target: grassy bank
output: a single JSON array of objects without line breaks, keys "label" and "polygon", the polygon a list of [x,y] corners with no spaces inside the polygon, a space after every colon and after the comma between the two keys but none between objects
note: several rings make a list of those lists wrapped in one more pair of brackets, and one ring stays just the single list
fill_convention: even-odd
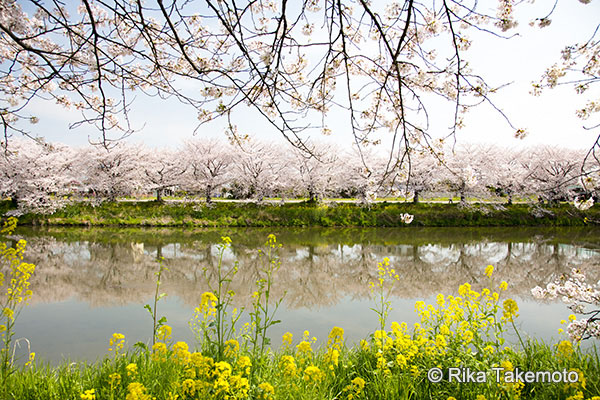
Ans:
[{"label": "grassy bank", "polygon": [[[234,227],[257,227],[278,226],[301,227],[313,226],[336,227],[390,227],[405,226],[400,215],[407,213],[415,215],[411,226],[433,227],[454,226],[582,226],[600,223],[600,207],[594,207],[584,212],[578,210],[570,204],[547,205],[527,204],[502,205],[496,204],[471,204],[467,205],[431,203],[414,204],[410,203],[375,203],[367,206],[350,203],[313,204],[309,203],[288,203],[280,205],[226,202],[215,202],[209,206],[203,203],[160,203],[147,201],[143,202],[125,202],[107,203],[97,206],[82,203],[72,204],[50,215],[27,214],[20,217],[20,224],[30,225],[137,226]],[[0,206],[0,214],[9,211],[11,207],[10,202],[3,202]]]},{"label": "grassy bank", "polygon": [[[154,351],[134,350],[118,355],[110,353],[103,361],[93,364],[64,365],[56,368],[31,364],[8,377],[3,399],[26,400],[50,399],[73,400],[125,399],[129,400],[248,399],[336,399],[340,400],[361,399],[459,399],[464,400],[519,399],[560,399],[571,400],[598,399],[600,370],[597,358],[574,351],[568,346],[559,347],[533,343],[518,351],[506,350],[489,359],[479,359],[462,353],[460,361],[449,354],[444,356],[439,349],[416,355],[405,364],[399,338],[389,336],[395,343],[381,352],[374,340],[355,347],[347,347],[340,343],[338,353],[330,351],[331,347],[317,350],[299,340],[275,353],[269,353],[257,358],[232,341],[227,357],[221,360],[199,352],[190,351],[185,343],[160,343]],[[567,380],[559,382],[510,382],[510,378],[520,371],[567,371]],[[452,367],[484,372],[485,380],[466,382],[450,381],[448,373]],[[440,365],[445,377],[440,383],[433,383],[428,377],[428,371]],[[332,330],[331,343],[335,343],[336,335],[344,332]]]}]

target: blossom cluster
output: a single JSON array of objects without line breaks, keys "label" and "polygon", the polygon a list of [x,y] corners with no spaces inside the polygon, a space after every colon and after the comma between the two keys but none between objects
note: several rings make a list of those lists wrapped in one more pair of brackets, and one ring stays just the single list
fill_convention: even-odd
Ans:
[{"label": "blossom cluster", "polygon": [[586,282],[586,276],[580,270],[573,268],[569,277],[562,277],[558,280],[547,284],[545,289],[537,286],[530,291],[535,299],[547,299],[551,300],[559,298],[575,313],[586,316],[578,321],[573,315],[570,319],[570,322],[567,328],[567,332],[573,341],[579,341],[591,338],[600,338],[600,288],[598,284],[592,285]]}]

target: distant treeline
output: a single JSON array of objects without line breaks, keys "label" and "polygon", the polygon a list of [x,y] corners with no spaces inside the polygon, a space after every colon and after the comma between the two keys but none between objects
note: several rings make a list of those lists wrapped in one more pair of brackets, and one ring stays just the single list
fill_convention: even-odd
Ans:
[{"label": "distant treeline", "polygon": [[92,146],[76,148],[58,144],[12,139],[0,158],[0,196],[11,200],[21,211],[51,212],[71,201],[84,199],[99,203],[127,196],[139,197],[151,195],[160,201],[166,193],[178,196],[202,197],[209,203],[213,197],[261,200],[265,197],[304,198],[314,201],[324,197],[354,198],[367,203],[382,197],[400,197],[416,202],[423,198],[441,194],[459,197],[463,202],[468,198],[491,199],[510,203],[515,196],[526,200],[551,202],[591,198],[599,187],[598,167],[592,163],[584,168],[585,151],[540,147],[523,150],[514,150],[491,146],[464,146],[451,151],[413,150],[402,164],[390,163],[388,158],[373,151],[360,154],[326,145],[314,146],[311,155],[294,148],[258,142],[250,142],[240,146],[213,139],[198,139],[185,142],[177,149],[156,149],[121,142],[109,149]]}]

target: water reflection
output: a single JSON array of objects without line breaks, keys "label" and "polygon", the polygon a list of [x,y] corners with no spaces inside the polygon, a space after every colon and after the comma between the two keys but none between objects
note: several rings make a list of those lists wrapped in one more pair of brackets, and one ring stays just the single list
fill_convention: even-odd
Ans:
[{"label": "water reflection", "polygon": [[[231,230],[111,229],[20,229],[17,235],[28,240],[27,260],[39,266],[32,280],[33,299],[22,315],[23,323],[19,333],[30,338],[42,329],[52,349],[47,358],[58,359],[62,356],[93,358],[103,353],[108,336],[115,331],[130,330],[137,340],[147,341],[148,321],[142,307],[154,294],[157,257],[163,257],[168,268],[160,287],[171,297],[161,305],[170,322],[180,326],[184,340],[191,339],[186,323],[206,286],[203,275],[203,267],[209,276],[213,275],[217,264],[218,244],[222,235],[230,235],[234,243],[223,259],[228,269],[239,261],[239,271],[232,285],[242,306],[247,305],[256,280],[260,277],[261,260],[257,251],[269,233],[275,233],[283,247],[280,251],[282,266],[276,276],[272,295],[285,298],[281,316],[288,326],[276,326],[273,336],[297,328],[299,333],[313,325],[322,338],[333,325],[345,326],[350,338],[358,339],[369,333],[376,320],[370,311],[368,282],[376,279],[376,263],[387,256],[401,278],[394,291],[395,319],[412,321],[414,299],[429,299],[440,293],[454,294],[461,283],[470,282],[476,287],[488,283],[482,272],[489,263],[495,266],[495,284],[505,279],[509,284],[509,295],[521,299],[523,320],[539,328],[538,312],[560,315],[565,312],[563,306],[532,302],[529,292],[532,287],[546,283],[577,266],[595,280],[600,279],[600,231],[587,229],[414,229],[243,229]],[[50,340],[53,323],[74,329],[72,341],[63,348]],[[547,320],[553,332],[558,321]]]}]

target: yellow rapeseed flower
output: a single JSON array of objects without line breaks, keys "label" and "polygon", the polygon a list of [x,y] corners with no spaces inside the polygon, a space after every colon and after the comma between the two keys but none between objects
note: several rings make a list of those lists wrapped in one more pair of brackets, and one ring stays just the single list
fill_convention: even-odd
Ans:
[{"label": "yellow rapeseed flower", "polygon": [[126,366],[126,369],[128,377],[132,377],[135,378],[138,372],[137,365],[136,363],[131,363]]},{"label": "yellow rapeseed flower", "polygon": [[232,365],[225,361],[221,361],[214,364],[215,368],[215,371],[216,375],[221,377],[226,378],[230,377],[232,374]]},{"label": "yellow rapeseed flower", "polygon": [[247,398],[250,387],[248,379],[239,375],[233,375],[230,379],[231,390],[233,395],[237,398]]},{"label": "yellow rapeseed flower", "polygon": [[474,336],[473,332],[471,330],[468,330],[464,331],[462,336],[464,341],[467,343],[469,343],[473,340]]},{"label": "yellow rapeseed flower", "polygon": [[325,355],[324,360],[326,363],[331,364],[330,367],[332,370],[334,366],[336,367],[338,366],[339,358],[339,352],[338,350],[334,348],[330,348]]},{"label": "yellow rapeseed flower", "polygon": [[80,395],[80,399],[83,400],[96,400],[95,389],[87,389],[89,390],[86,390]]},{"label": "yellow rapeseed flower", "polygon": [[436,298],[436,300],[437,304],[441,307],[444,307],[445,303],[445,298],[443,294],[441,293],[439,293]]},{"label": "yellow rapeseed flower", "polygon": [[500,364],[501,368],[502,368],[506,371],[513,371],[514,369],[514,367],[512,363],[508,360],[503,360]]},{"label": "yellow rapeseed flower", "polygon": [[302,353],[307,354],[312,352],[311,343],[305,340],[301,342],[296,346],[299,352]]},{"label": "yellow rapeseed flower", "polygon": [[157,330],[157,339],[165,342],[171,339],[172,329],[169,325],[161,325]]},{"label": "yellow rapeseed flower", "polygon": [[485,270],[485,274],[489,279],[493,273],[494,269],[495,268],[491,265],[488,265]]},{"label": "yellow rapeseed flower", "polygon": [[365,380],[359,377],[356,377],[351,381],[354,386],[359,390],[357,391],[362,391],[364,388],[365,384]]},{"label": "yellow rapeseed flower", "polygon": [[133,382],[128,385],[128,392],[126,396],[126,400],[151,400],[151,396],[146,393],[146,389],[144,385],[138,382]]},{"label": "yellow rapeseed flower", "polygon": [[201,301],[199,307],[195,311],[198,313],[210,315],[214,315],[216,310],[215,309],[217,301],[218,300],[215,295],[211,292],[204,292],[201,296]]},{"label": "yellow rapeseed flower", "polygon": [[121,349],[123,349],[125,340],[125,336],[123,334],[119,333],[114,333],[109,341],[109,351],[115,351],[115,354],[118,354]]},{"label": "yellow rapeseed flower", "polygon": [[[212,377],[212,372],[214,364],[214,360],[212,358],[203,356],[200,352],[195,352],[191,354],[190,359],[191,365],[196,368],[197,375],[201,377]],[[243,357],[239,358],[242,359]]]},{"label": "yellow rapeseed flower", "polygon": [[293,334],[290,332],[286,332],[282,337],[282,344],[286,347],[287,347],[291,346],[293,339]]},{"label": "yellow rapeseed flower", "polygon": [[566,358],[570,357],[572,355],[573,351],[573,347],[571,342],[567,340],[565,340],[560,342],[557,346],[557,348],[558,354]]},{"label": "yellow rapeseed flower", "polygon": [[304,381],[309,382],[318,382],[322,381],[324,377],[324,374],[317,366],[311,365],[304,370],[304,375],[303,377]]},{"label": "yellow rapeseed flower", "polygon": [[330,347],[334,347],[338,349],[341,349],[342,343],[343,345],[344,335],[344,329],[340,327],[334,327],[329,334],[327,346]]},{"label": "yellow rapeseed flower", "polygon": [[227,341],[223,344],[225,345],[224,353],[226,357],[231,357],[231,358],[235,357],[235,356],[239,350],[240,346],[238,341],[234,339],[232,339]]},{"label": "yellow rapeseed flower", "polygon": [[228,383],[227,377],[220,376],[214,381],[213,385],[213,389],[215,392],[215,397],[218,397],[221,393],[225,393],[229,390],[230,386],[229,381]]},{"label": "yellow rapeseed flower", "polygon": [[503,303],[503,319],[504,319],[508,321],[512,321],[513,319],[514,318],[518,316],[518,313],[519,309],[517,303],[512,299],[506,299]]},{"label": "yellow rapeseed flower", "polygon": [[408,363],[408,361],[404,354],[397,354],[396,358],[396,362],[401,369],[405,369],[407,367]]},{"label": "yellow rapeseed flower", "polygon": [[281,357],[280,364],[280,369],[283,375],[288,377],[292,377],[296,376],[297,368],[294,357],[289,355],[285,355]]},{"label": "yellow rapeseed flower", "polygon": [[11,308],[5,307],[3,310],[2,314],[8,318],[8,319],[13,320],[14,320],[14,312]]},{"label": "yellow rapeseed flower", "polygon": [[195,387],[195,383],[193,379],[185,379],[182,383],[181,385],[183,393],[192,397],[194,396],[196,390]]},{"label": "yellow rapeseed flower", "polygon": [[447,343],[445,337],[442,335],[437,335],[435,340],[435,344],[436,348],[441,349],[445,349],[447,345]]},{"label": "yellow rapeseed flower", "polygon": [[167,349],[166,343],[158,342],[153,345],[152,350],[152,360],[158,362],[162,362],[166,361]]},{"label": "yellow rapeseed flower", "polygon": [[25,364],[25,366],[31,366],[35,359],[36,353],[34,352],[30,352],[28,361]]},{"label": "yellow rapeseed flower", "polygon": [[111,391],[120,384],[121,380],[121,375],[118,373],[116,372],[109,375],[109,385],[111,389]]},{"label": "yellow rapeseed flower", "polygon": [[359,397],[364,388],[365,384],[365,380],[359,377],[357,377],[352,380],[350,384],[346,386],[343,390],[343,392],[347,392],[345,398],[349,400],[352,400]]},{"label": "yellow rapeseed flower", "polygon": [[259,399],[265,400],[269,400],[273,399],[275,391],[273,386],[267,382],[264,382],[258,385],[258,386],[261,391],[260,396],[259,394]]},{"label": "yellow rapeseed flower", "polygon": [[246,375],[250,375],[250,371],[252,364],[250,358],[247,356],[240,356],[237,362],[237,367]]},{"label": "yellow rapeseed flower", "polygon": [[173,349],[172,358],[181,364],[189,364],[191,357],[191,353],[189,352],[189,348],[186,342],[180,341],[173,344]]}]

